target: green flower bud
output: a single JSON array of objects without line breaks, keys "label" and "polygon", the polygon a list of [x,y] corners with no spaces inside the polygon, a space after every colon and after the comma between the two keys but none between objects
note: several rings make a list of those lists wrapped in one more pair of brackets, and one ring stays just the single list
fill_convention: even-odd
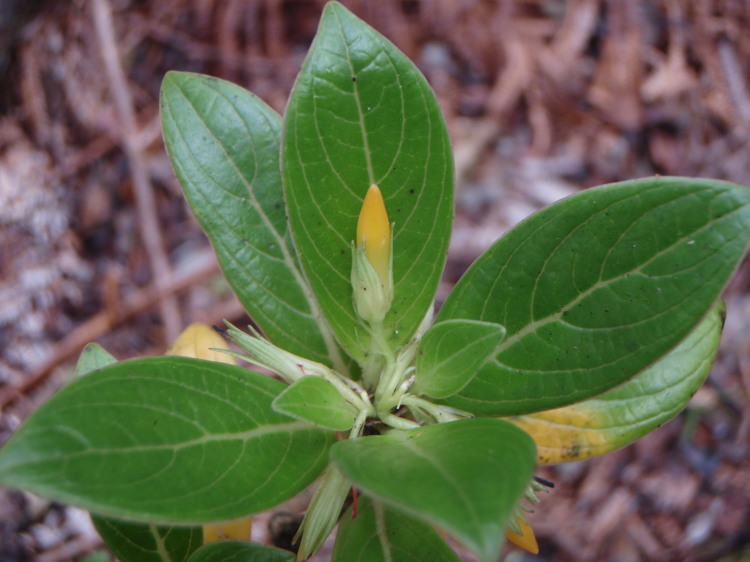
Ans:
[{"label": "green flower bud", "polygon": [[351,485],[345,479],[339,470],[333,466],[329,466],[325,472],[307,510],[295,540],[295,542],[301,533],[301,541],[297,559],[304,560],[315,554],[324,543],[337,523],[345,500],[348,495]]},{"label": "green flower bud", "polygon": [[226,322],[229,328],[226,334],[230,340],[246,353],[237,355],[250,362],[265,368],[276,374],[290,384],[302,377],[308,375],[327,376],[331,371],[328,367],[320,363],[293,354],[274,345],[251,327],[252,335],[246,334],[228,322]]}]

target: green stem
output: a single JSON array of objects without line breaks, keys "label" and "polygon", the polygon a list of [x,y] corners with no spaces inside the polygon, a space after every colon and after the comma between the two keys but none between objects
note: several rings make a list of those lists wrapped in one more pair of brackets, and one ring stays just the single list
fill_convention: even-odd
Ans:
[{"label": "green stem", "polygon": [[[366,387],[371,390],[380,387],[384,372],[393,361],[393,354],[385,339],[382,321],[370,325],[368,331],[370,335],[370,355],[367,362],[363,367],[362,377]],[[385,362],[385,366],[381,363],[381,358]]]},{"label": "green stem", "polygon": [[394,428],[407,430],[416,428],[421,426],[416,422],[411,420],[405,419],[390,413],[386,412],[379,412],[379,417],[382,422]]},{"label": "green stem", "polygon": [[373,406],[370,402],[366,392],[353,381],[347,378],[345,383],[344,377],[336,372],[329,369],[321,369],[311,374],[314,376],[318,375],[325,379],[334,385],[342,396],[359,410],[366,414],[374,414],[375,410]]},{"label": "green stem", "polygon": [[397,360],[384,335],[382,323],[372,327],[371,333],[373,348],[378,354],[384,358],[385,364],[380,371],[375,390],[375,399],[376,405],[385,396],[393,378],[398,376],[396,369]]},{"label": "green stem", "polygon": [[359,414],[355,421],[353,426],[351,430],[349,438],[352,439],[359,437],[361,434],[368,415],[368,413],[363,410]]},{"label": "green stem", "polygon": [[435,419],[438,423],[442,423],[459,420],[464,418],[473,417],[470,413],[445,406],[439,405],[414,395],[406,394],[401,400],[401,404],[408,407],[414,407],[426,412]]},{"label": "green stem", "polygon": [[333,375],[339,379],[340,383],[346,386],[359,397],[360,403],[362,406],[359,410],[367,410],[368,415],[373,415],[375,411],[374,407],[370,401],[370,397],[365,389],[354,381],[343,375],[333,370]]}]

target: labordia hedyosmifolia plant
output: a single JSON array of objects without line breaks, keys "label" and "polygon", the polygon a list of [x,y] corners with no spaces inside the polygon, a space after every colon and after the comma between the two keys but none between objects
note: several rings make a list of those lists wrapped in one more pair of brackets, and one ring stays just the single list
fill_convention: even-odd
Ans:
[{"label": "labordia hedyosmifolia plant", "polygon": [[[314,554],[338,523],[333,560],[458,560],[444,538],[447,534],[486,561],[498,560],[505,538],[534,552],[537,544],[523,512],[542,486],[534,477],[534,466],[600,455],[631,442],[676,415],[707,376],[722,329],[721,291],[745,254],[750,238],[750,189],[712,180],[657,177],[593,188],[538,212],[497,241],[466,273],[434,317],[433,300],[446,257],[453,211],[453,165],[447,132],[434,95],[414,65],[388,41],[338,4],[329,3],[282,117],[242,88],[207,76],[176,72],[166,75],[160,97],[165,144],[185,196],[212,243],[226,278],[254,321],[253,328],[222,330],[238,351],[205,327],[190,327],[166,356],[119,362],[95,345],[82,354],[75,379],[33,415],[0,451],[0,482],[89,509],[108,545],[122,560],[290,560],[290,553],[243,541],[213,541],[218,538],[248,538],[251,515],[277,506],[319,480],[298,535],[298,560]],[[275,378],[253,370],[255,365],[271,371]]]}]

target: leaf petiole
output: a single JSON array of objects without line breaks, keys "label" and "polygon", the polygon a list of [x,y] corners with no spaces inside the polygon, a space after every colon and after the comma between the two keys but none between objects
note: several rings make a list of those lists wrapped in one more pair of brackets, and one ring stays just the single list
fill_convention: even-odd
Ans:
[{"label": "leaf petiole", "polygon": [[410,408],[415,408],[427,413],[439,423],[443,423],[468,418],[472,418],[473,414],[449,407],[436,404],[412,394],[407,394],[402,397],[400,404]]}]

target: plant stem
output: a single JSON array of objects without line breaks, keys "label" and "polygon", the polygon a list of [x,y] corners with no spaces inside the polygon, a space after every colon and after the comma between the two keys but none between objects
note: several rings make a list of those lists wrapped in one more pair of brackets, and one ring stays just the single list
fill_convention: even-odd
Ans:
[{"label": "plant stem", "polygon": [[441,405],[435,404],[429,401],[414,395],[406,394],[401,398],[401,404],[410,407],[414,407],[426,412],[435,419],[438,423],[442,423],[459,420],[464,418],[473,417],[472,414]]},{"label": "plant stem", "polygon": [[351,430],[349,438],[352,439],[356,438],[360,436],[368,415],[366,411],[362,410],[357,417]]},{"label": "plant stem", "polygon": [[379,417],[382,422],[394,428],[406,430],[415,428],[420,427],[419,423],[395,415],[388,412],[379,412]]}]

